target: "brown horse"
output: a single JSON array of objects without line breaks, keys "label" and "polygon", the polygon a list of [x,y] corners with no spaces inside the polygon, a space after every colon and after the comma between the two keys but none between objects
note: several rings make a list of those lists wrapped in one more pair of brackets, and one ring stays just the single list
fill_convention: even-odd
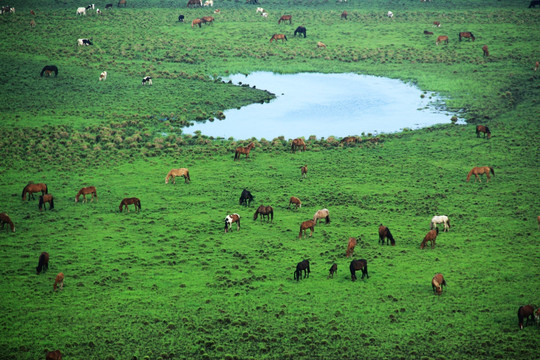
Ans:
[{"label": "brown horse", "polygon": [[320,209],[322,210],[318,210],[314,215],[313,220],[315,223],[315,224],[321,219],[325,219],[326,224],[330,223],[329,213],[328,209]]},{"label": "brown horse", "polygon": [[36,272],[38,276],[41,272],[44,272],[49,269],[48,268],[49,258],[49,254],[46,252],[42,252],[40,255],[38,262],[38,266],[36,268]]},{"label": "brown horse", "polygon": [[442,35],[438,37],[436,41],[436,45],[439,45],[439,43],[446,42],[444,43],[448,44],[449,40],[448,36],[444,35]]},{"label": "brown horse", "polygon": [[439,273],[435,275],[432,280],[432,288],[434,292],[435,293],[439,295],[442,293],[442,286],[446,286],[447,285],[445,280],[442,274]]},{"label": "brown horse", "polygon": [[299,149],[301,151],[306,151],[306,145],[304,140],[300,138],[295,138],[297,139],[292,140],[291,147],[291,151],[294,152]]},{"label": "brown horse", "polygon": [[95,196],[97,202],[97,191],[95,187],[94,186],[90,186],[88,187],[84,187],[80,189],[75,198],[75,202],[77,203],[79,201],[80,195],[83,195],[83,203],[85,203],[87,202],[86,195],[91,194],[91,202],[93,202]]},{"label": "brown horse", "polygon": [[55,280],[53,287],[54,291],[56,291],[59,285],[61,291],[63,289],[64,275],[61,271],[56,277]]},{"label": "brown horse", "polygon": [[165,184],[168,184],[170,178],[172,177],[173,183],[174,185],[175,183],[175,177],[184,177],[185,181],[185,183],[189,183],[190,181],[189,170],[186,168],[180,168],[178,169],[171,169],[168,173],[165,179]]},{"label": "brown horse", "polygon": [[39,202],[38,207],[41,212],[43,209],[46,210],[45,203],[49,203],[49,210],[55,209],[54,208],[54,198],[52,194],[44,194],[46,195],[41,195],[39,198]]},{"label": "brown horse", "polygon": [[477,125],[476,128],[476,133],[477,137],[480,137],[480,133],[484,133],[484,138],[485,138],[487,134],[487,139],[491,139],[491,133],[490,129],[486,126],[482,125]]},{"label": "brown horse", "polygon": [[265,216],[267,221],[269,221],[267,220],[273,221],[273,208],[270,206],[268,206],[260,205],[258,209],[255,211],[254,215],[254,219],[255,221],[260,213],[261,215],[261,220],[264,220]]},{"label": "brown horse", "polygon": [[193,20],[191,25],[193,29],[194,27],[194,26],[198,25],[200,28],[203,22],[201,19],[198,18]]},{"label": "brown horse", "polygon": [[432,250],[435,246],[436,238],[439,232],[438,228],[433,229],[435,230],[430,230],[426,235],[422,242],[421,241],[420,249],[422,249],[426,246],[427,242],[431,242],[431,244]]},{"label": "brown horse", "polygon": [[276,40],[277,43],[277,40],[281,39],[283,41],[281,42],[287,41],[287,39],[286,35],[282,34],[275,34],[271,37],[270,42],[270,43],[274,40]]},{"label": "brown horse", "polygon": [[487,179],[486,182],[489,182],[490,176],[490,172],[495,176],[493,167],[484,166],[482,167],[475,167],[468,173],[466,181],[469,182],[471,175],[475,174],[475,182],[478,180],[481,184],[481,179],[480,179],[479,175],[486,174]]},{"label": "brown horse", "polygon": [[35,199],[33,193],[40,192],[44,195],[48,193],[48,189],[46,184],[42,183],[34,184],[35,183],[30,183],[24,187],[22,193],[22,201],[26,200],[26,194],[28,193],[30,194],[29,198]]},{"label": "brown horse", "polygon": [[278,24],[282,23],[280,22],[283,21],[289,21],[290,24],[292,24],[292,15],[284,15],[278,20]]},{"label": "brown horse", "polygon": [[2,230],[7,223],[8,227],[6,227],[7,232],[8,231],[11,229],[12,232],[15,232],[15,226],[13,222],[10,218],[6,213],[0,213],[0,225]]},{"label": "brown horse", "polygon": [[433,24],[435,27],[440,27],[441,25],[439,21],[434,21]]},{"label": "brown horse", "polygon": [[292,196],[290,197],[289,206],[290,209],[291,204],[295,204],[295,209],[299,209],[297,208],[301,207],[301,200],[299,198]]},{"label": "brown horse", "polygon": [[357,244],[357,242],[356,238],[350,237],[348,243],[346,253],[346,257],[352,257],[354,252],[354,249]]},{"label": "brown horse", "polygon": [[202,6],[202,1],[200,0],[189,0],[187,4],[187,7],[198,7]]},{"label": "brown horse", "polygon": [[227,215],[225,219],[225,227],[224,229],[226,234],[231,228],[233,223],[236,223],[237,225],[237,231],[239,231],[240,227],[240,215],[236,213],[228,215]]},{"label": "brown horse", "polygon": [[338,272],[337,271],[337,265],[338,264],[334,263],[333,264],[329,270],[329,273],[328,278],[333,278],[334,273]]},{"label": "brown horse", "polygon": [[395,241],[388,227],[384,226],[385,225],[380,224],[378,231],[379,231],[379,241],[383,246],[385,237],[387,241],[387,245],[389,245],[388,242],[389,241],[392,246],[395,246]]},{"label": "brown horse", "polygon": [[362,275],[361,279],[365,279],[363,278],[365,277],[369,278],[367,266],[367,260],[363,259],[359,259],[361,260],[352,260],[350,264],[351,280],[353,281],[357,280],[356,273],[357,269],[362,271]]},{"label": "brown horse", "polygon": [[317,47],[320,48],[326,48],[326,45],[323,43],[319,41],[318,43],[317,41]]},{"label": "brown horse", "polygon": [[128,205],[134,205],[135,207],[135,211],[137,212],[141,210],[141,203],[139,199],[134,197],[135,198],[124,198],[121,202],[119,206],[119,212],[122,212],[124,207],[127,211],[128,213],[129,211]]},{"label": "brown horse", "polygon": [[245,147],[237,147],[235,153],[234,161],[235,159],[235,161],[239,159],[241,154],[245,154],[246,156],[246,160],[248,157],[250,152],[255,146],[253,142],[252,142]]},{"label": "brown horse", "polygon": [[304,235],[307,236],[307,230],[310,229],[310,233],[309,236],[311,237],[314,231],[315,221],[313,220],[309,220],[301,223],[300,228],[299,237],[301,240],[302,236],[302,232],[304,232]]},{"label": "brown horse", "polygon": [[343,19],[347,20],[348,13],[346,12],[348,11],[343,11],[340,18],[343,20]]},{"label": "brown horse", "polygon": [[483,52],[483,56],[485,57],[489,56],[489,52],[487,44],[486,46],[485,44],[482,48]]},{"label": "brown horse", "polygon": [[201,18],[202,22],[205,24],[213,24],[214,19],[215,21],[214,17],[210,16],[205,16]]},{"label": "brown horse", "polygon": [[117,5],[119,8],[122,4],[125,8],[127,5],[127,4],[126,0],[119,0],[118,4]]},{"label": "brown horse", "polygon": [[60,351],[59,350],[55,350],[55,351],[48,352],[46,355],[46,360],[62,360],[62,355]]},{"label": "brown horse", "polygon": [[536,61],[535,64],[534,71],[538,71],[537,70],[540,66],[540,62],[538,61]]},{"label": "brown horse", "polygon": [[534,323],[534,307],[531,305],[524,305],[526,306],[521,306],[518,310],[518,324],[521,330],[524,327],[523,320],[526,319],[526,325],[528,325],[530,321]]},{"label": "brown horse", "polygon": [[359,141],[359,139],[357,137],[353,136],[346,136],[348,137],[344,137],[340,142],[340,143],[345,144],[351,144],[358,143]]},{"label": "brown horse", "polygon": [[472,32],[460,32],[459,35],[459,41],[462,41],[462,38],[467,38],[473,41],[474,43],[475,39],[475,38]]},{"label": "brown horse", "polygon": [[308,168],[307,164],[305,165],[300,168],[301,170],[301,174],[302,178],[306,178],[308,170]]}]

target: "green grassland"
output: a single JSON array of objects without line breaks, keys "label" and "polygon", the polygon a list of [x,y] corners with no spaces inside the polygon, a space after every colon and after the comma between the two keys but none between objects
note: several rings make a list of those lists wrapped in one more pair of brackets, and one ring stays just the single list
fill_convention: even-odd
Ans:
[{"label": "green grassland", "polygon": [[[0,59],[3,65],[0,128],[0,212],[7,212],[16,224],[16,233],[0,232],[1,310],[0,359],[44,359],[46,350],[61,349],[65,359],[432,359],[536,359],[540,342],[536,325],[519,330],[516,315],[519,305],[539,304],[538,214],[539,76],[532,68],[539,58],[539,9],[527,9],[528,1],[347,1],[263,1],[259,4],[269,12],[268,20],[255,14],[256,6],[240,1],[215,1],[215,24],[191,29],[191,19],[213,13],[211,9],[186,9],[183,1],[128,1],[128,7],[103,11],[103,15],[75,16],[75,9],[83,4],[71,1],[20,1],[14,14],[0,14]],[[200,134],[186,135],[181,131],[188,123],[216,118],[224,110],[271,99],[273,95],[261,89],[222,82],[225,75],[261,70],[290,73],[305,71],[350,72],[398,78],[445,97],[448,110],[460,111],[468,125],[445,124],[414,131],[378,135],[380,141],[343,146],[330,133],[322,139],[305,132],[307,152],[290,153],[290,139],[215,139]],[[55,210],[39,212],[36,200],[21,201],[21,189],[30,181],[46,183],[55,198]],[[367,258],[370,278],[351,282],[345,250],[349,236],[360,238],[354,258]],[[452,228],[439,235],[435,249],[418,249],[433,215],[448,214]],[[329,208],[331,223],[317,225],[312,238],[298,239],[299,225],[321,208]],[[493,166],[496,174],[488,184],[464,181],[472,166]],[[189,167],[192,183],[164,184],[164,177],[171,168]],[[99,201],[85,204],[73,202],[78,189],[96,185]],[[119,213],[118,206],[122,197],[140,197],[142,212]],[[377,228],[383,222],[396,237],[396,247],[378,245]],[[261,204],[274,206],[274,221],[253,221],[254,208]],[[304,258],[311,261],[311,276],[298,282],[292,279],[296,264]],[[241,214],[241,230],[223,233],[223,218],[233,212]],[[433,295],[430,282],[436,272],[443,273],[448,283],[441,296]],[[38,255],[47,250],[51,256],[49,272],[35,276]],[[251,141],[256,145],[249,158],[233,161],[234,149]],[[494,136],[489,140],[475,137],[475,123],[488,124]],[[245,187],[256,196],[250,208],[238,205],[239,194]],[[49,63],[59,66],[58,78],[39,77],[40,69]],[[435,46],[435,38],[423,35],[423,30],[450,36],[450,44]],[[63,291],[51,291],[56,273],[66,274]],[[287,208],[290,195],[302,198],[303,206],[297,210]],[[458,41],[458,31],[473,31],[477,41]],[[268,43],[273,33],[287,33],[287,43]],[[307,39],[291,36],[297,25],[307,26]],[[276,23],[285,12],[293,15],[293,25]],[[94,46],[76,47],[77,38],[92,38]],[[337,262],[338,274],[328,280],[328,268]],[[144,75],[153,76],[153,86],[140,86]],[[308,165],[308,178],[301,179],[299,166]],[[97,80],[104,69],[110,74],[105,83]],[[491,56],[483,58],[481,47],[487,43]],[[349,20],[339,20],[342,10],[349,12]],[[178,14],[186,15],[186,24],[177,23]],[[317,40],[326,43],[327,49],[316,49]],[[384,16],[388,10],[394,11],[394,20]],[[441,29],[430,25],[441,20]]]}]

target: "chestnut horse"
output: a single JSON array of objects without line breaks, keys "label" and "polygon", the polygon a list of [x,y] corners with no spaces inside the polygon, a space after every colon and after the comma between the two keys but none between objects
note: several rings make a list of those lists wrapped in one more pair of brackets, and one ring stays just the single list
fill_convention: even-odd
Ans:
[{"label": "chestnut horse", "polygon": [[304,271],[304,278],[309,277],[310,271],[309,261],[307,260],[303,260],[297,264],[296,269],[293,275],[293,279],[299,281],[301,277],[301,272]]},{"label": "chestnut horse", "polygon": [[289,206],[290,209],[291,204],[295,204],[295,209],[299,209],[297,208],[301,207],[301,200],[299,198],[292,196],[290,197]]},{"label": "chestnut horse", "polygon": [[198,18],[196,19],[194,19],[191,25],[193,29],[194,27],[194,26],[198,25],[200,27],[202,26],[203,20]]},{"label": "chestnut horse", "polygon": [[309,236],[311,237],[314,231],[315,221],[313,220],[310,220],[302,222],[300,226],[299,239],[302,238],[302,231],[303,231],[305,236],[307,236],[307,230],[310,229],[310,233]]},{"label": "chestnut horse", "polygon": [[356,273],[357,269],[362,271],[362,275],[361,279],[365,279],[363,278],[365,277],[369,278],[367,264],[367,260],[363,259],[359,259],[361,260],[352,260],[350,264],[351,280],[353,281],[357,280]]},{"label": "chestnut horse", "polygon": [[55,350],[55,351],[48,352],[46,355],[46,360],[62,360],[62,355],[60,351],[59,350]]},{"label": "chestnut horse", "polygon": [[446,286],[447,285],[445,280],[442,274],[439,273],[435,275],[432,280],[432,288],[434,292],[435,293],[439,295],[442,293],[442,286]]},{"label": "chestnut horse", "polygon": [[283,21],[289,21],[290,24],[292,24],[292,15],[284,15],[278,20],[278,24],[282,23],[280,22]]},{"label": "chestnut horse", "polygon": [[232,224],[235,223],[237,224],[237,231],[239,231],[240,227],[240,215],[236,213],[228,215],[227,215],[224,220],[225,221],[225,225],[224,229],[226,234],[229,230],[231,230]]},{"label": "chestnut horse", "polygon": [[484,133],[484,138],[485,138],[487,134],[487,139],[491,139],[491,133],[490,129],[486,126],[482,125],[477,125],[476,128],[476,133],[477,137],[480,137],[480,133]]},{"label": "chestnut horse", "polygon": [[307,164],[305,165],[300,168],[301,170],[301,174],[302,178],[306,178],[308,170],[308,168]]},{"label": "chestnut horse", "polygon": [[46,210],[45,203],[49,203],[49,210],[55,209],[54,208],[54,198],[52,194],[44,194],[46,195],[41,195],[39,198],[39,202],[38,207],[40,211],[42,211],[42,206],[44,210]]},{"label": "chestnut horse", "polygon": [[255,147],[255,144],[252,142],[245,147],[237,147],[235,153],[234,161],[235,159],[235,161],[239,159],[241,154],[245,154],[247,159],[251,150]]},{"label": "chestnut horse", "polygon": [[190,181],[189,170],[186,168],[181,168],[177,169],[171,169],[168,173],[165,179],[165,184],[168,184],[170,177],[172,177],[173,183],[175,186],[175,177],[184,177],[185,181],[185,183],[189,183]]},{"label": "chestnut horse", "polygon": [[268,206],[260,205],[258,209],[255,211],[254,215],[254,219],[255,221],[260,213],[261,215],[261,220],[264,220],[265,216],[267,221],[269,220],[273,221],[273,208],[270,206]]},{"label": "chestnut horse", "polygon": [[486,46],[485,44],[482,48],[483,52],[483,56],[485,57],[489,56],[489,52],[487,44]]},{"label": "chestnut horse", "polygon": [[91,202],[93,202],[95,196],[97,202],[97,191],[95,187],[94,186],[90,186],[88,187],[84,187],[80,189],[75,198],[75,202],[77,203],[79,201],[80,195],[83,195],[83,203],[86,203],[87,201],[86,196],[87,194],[91,194]]},{"label": "chestnut horse", "polygon": [[337,265],[338,264],[334,263],[333,264],[329,270],[329,273],[328,278],[333,278],[334,273],[338,272],[337,271]]},{"label": "chestnut horse", "polygon": [[422,242],[421,241],[420,249],[422,249],[426,246],[427,242],[431,242],[431,244],[432,250],[435,246],[435,244],[436,238],[439,232],[438,228],[433,229],[435,230],[430,230],[426,235]]},{"label": "chestnut horse", "polygon": [[449,40],[448,36],[442,35],[438,37],[436,41],[436,45],[439,45],[439,43],[444,42],[447,44],[448,44]]},{"label": "chestnut horse", "polygon": [[44,195],[48,193],[48,189],[46,184],[42,183],[34,184],[35,183],[30,183],[24,187],[22,193],[22,201],[26,200],[26,194],[28,193],[30,194],[29,198],[35,199],[33,193],[40,192]]},{"label": "chestnut horse", "polygon": [[475,41],[475,38],[472,32],[460,32],[459,35],[459,41],[462,41],[462,38],[467,38],[473,40],[471,41]]},{"label": "chestnut horse", "polygon": [[348,11],[343,11],[341,15],[341,19],[343,19],[347,20],[348,13],[346,12]]},{"label": "chestnut horse", "polygon": [[11,219],[10,218],[6,213],[0,213],[0,225],[2,229],[3,229],[6,224],[9,226],[5,228],[8,232],[10,228],[12,232],[15,232],[15,226]]},{"label": "chestnut horse", "polygon": [[495,176],[493,167],[483,166],[485,167],[475,167],[468,173],[466,181],[469,182],[471,175],[475,174],[475,182],[477,181],[481,183],[481,179],[480,179],[479,175],[486,174],[487,179],[486,181],[488,184],[490,177],[490,172]]},{"label": "chestnut horse", "polygon": [[53,287],[54,291],[56,291],[59,285],[61,291],[63,288],[64,274],[61,272],[56,276],[55,281]]},{"label": "chestnut horse", "polygon": [[292,152],[296,152],[296,150],[305,151],[306,151],[306,145],[304,140],[300,138],[295,138],[297,139],[292,140],[291,149]]},{"label": "chestnut horse", "polygon": [[325,219],[326,224],[330,223],[329,213],[328,209],[321,209],[316,212],[313,217],[313,221],[314,221],[316,225],[318,221],[320,219]]},{"label": "chestnut horse", "polygon": [[282,34],[275,34],[271,37],[270,42],[270,43],[274,40],[276,40],[277,43],[277,40],[281,39],[283,41],[281,42],[287,41],[287,39],[286,35]]},{"label": "chestnut horse", "polygon": [[390,240],[390,244],[393,246],[395,246],[395,241],[388,227],[384,226],[385,225],[380,224],[379,229],[379,241],[383,246],[385,237],[387,241],[387,245],[389,245],[388,243]]},{"label": "chestnut horse", "polygon": [[518,310],[518,324],[521,330],[524,327],[523,320],[526,319],[526,325],[528,325],[530,321],[534,323],[534,307],[531,305],[524,305],[526,306],[521,306]]},{"label": "chestnut horse", "polygon": [[119,206],[119,212],[122,212],[124,207],[129,213],[129,210],[128,205],[134,205],[135,207],[135,211],[137,212],[141,210],[141,203],[139,199],[134,197],[135,198],[124,198],[121,202]]},{"label": "chestnut horse", "polygon": [[435,216],[431,219],[430,228],[432,230],[437,227],[437,224],[443,223],[444,228],[443,231],[448,232],[450,227],[450,222],[448,216],[444,215],[440,215],[442,216]]},{"label": "chestnut horse", "polygon": [[40,255],[38,262],[38,266],[36,268],[36,272],[38,276],[41,272],[44,272],[49,269],[48,268],[49,258],[49,254],[46,252],[42,252]]},{"label": "chestnut horse", "polygon": [[348,243],[346,253],[346,257],[352,257],[354,252],[354,249],[357,244],[357,242],[356,238],[350,237]]}]

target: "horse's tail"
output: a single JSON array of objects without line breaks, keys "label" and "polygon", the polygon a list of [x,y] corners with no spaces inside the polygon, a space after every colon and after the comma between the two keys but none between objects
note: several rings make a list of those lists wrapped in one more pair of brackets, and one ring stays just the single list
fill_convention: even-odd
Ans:
[{"label": "horse's tail", "polygon": [[254,219],[252,220],[256,220],[258,216],[258,209],[257,209],[254,214]]},{"label": "horse's tail", "polygon": [[50,210],[54,209],[54,199],[55,198],[51,197],[50,204]]},{"label": "horse's tail", "polygon": [[26,192],[28,185],[24,187],[22,193],[22,200],[26,200]]},{"label": "horse's tail", "polygon": [[470,179],[470,178],[473,173],[473,170],[471,170],[468,174],[466,180],[468,183]]},{"label": "horse's tail", "polygon": [[41,210],[44,202],[43,201],[43,196],[42,194],[39,198],[39,202],[38,206],[39,210]]},{"label": "horse's tail", "polygon": [[284,36],[285,40],[288,41],[288,40],[285,34]]},{"label": "horse's tail", "polygon": [[42,78],[43,76],[43,75],[46,69],[46,67],[44,67],[41,72],[40,75]]},{"label": "horse's tail", "polygon": [[494,172],[494,171],[493,167],[489,167],[490,170],[493,175],[495,175]]},{"label": "horse's tail", "polygon": [[519,326],[522,330],[523,328],[523,321],[524,319],[521,313],[521,311],[523,307],[524,306],[520,306],[518,310],[518,318]]},{"label": "horse's tail", "polygon": [[271,221],[273,221],[273,210],[271,210],[270,213]]},{"label": "horse's tail", "polygon": [[396,245],[395,244],[395,241],[392,234],[391,233],[389,228],[387,227],[386,226],[387,236],[390,241],[392,246]]},{"label": "horse's tail", "polygon": [[142,210],[141,203],[141,201],[139,200],[137,200],[137,204],[139,208],[139,210]]},{"label": "horse's tail", "polygon": [[186,177],[189,182],[190,180],[189,171],[186,171]]},{"label": "horse's tail", "polygon": [[45,189],[45,194],[48,194],[48,186],[45,184],[44,183]]},{"label": "horse's tail", "polygon": [[270,44],[275,38],[275,35],[273,35],[270,40]]},{"label": "horse's tail", "polygon": [[490,129],[486,126],[485,125],[485,130],[487,134],[491,134],[491,133]]},{"label": "horse's tail", "polygon": [[330,223],[330,219],[328,214],[325,219],[326,220],[326,224]]}]

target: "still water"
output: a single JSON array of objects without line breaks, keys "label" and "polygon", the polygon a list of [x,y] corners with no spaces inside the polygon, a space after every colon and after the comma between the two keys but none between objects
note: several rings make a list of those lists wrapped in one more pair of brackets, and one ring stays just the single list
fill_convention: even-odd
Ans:
[{"label": "still water", "polygon": [[341,137],[349,135],[373,134],[397,132],[404,128],[415,129],[443,123],[450,123],[451,115],[441,110],[443,103],[435,94],[428,93],[421,99],[422,91],[415,87],[393,79],[347,73],[343,74],[302,73],[294,74],[277,74],[269,72],[255,72],[248,75],[238,74],[222,79],[236,84],[243,83],[276,94],[277,98],[267,103],[256,103],[241,108],[224,111],[226,118],[222,120],[206,121],[184,129],[185,133],[192,134],[199,129],[203,135],[235,139],[262,138],[269,140],[282,135],[287,139],[313,135],[326,138],[330,136]]}]

